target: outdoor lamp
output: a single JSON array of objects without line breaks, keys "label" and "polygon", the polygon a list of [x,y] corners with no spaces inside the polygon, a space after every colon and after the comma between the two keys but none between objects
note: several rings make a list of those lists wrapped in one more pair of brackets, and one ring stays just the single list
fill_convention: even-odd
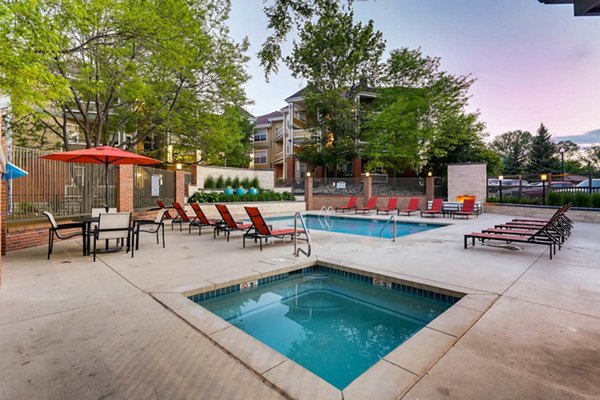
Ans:
[{"label": "outdoor lamp", "polygon": [[183,169],[182,168],[182,164],[181,163],[177,163],[176,165],[176,169],[179,170]]},{"label": "outdoor lamp", "polygon": [[427,174],[428,177],[432,177],[432,171],[429,171]]},{"label": "outdoor lamp", "polygon": [[365,174],[366,177],[369,177],[370,175],[369,171],[368,173],[367,171]]},{"label": "outdoor lamp", "polygon": [[498,176],[498,180],[501,181],[504,179],[503,175],[499,175],[501,176]]},{"label": "outdoor lamp", "polygon": [[310,172],[306,172],[306,176],[309,177],[311,176],[311,173]]},{"label": "outdoor lamp", "polygon": [[541,173],[540,178],[543,181],[547,181],[548,176],[546,175],[548,174],[542,174]]}]

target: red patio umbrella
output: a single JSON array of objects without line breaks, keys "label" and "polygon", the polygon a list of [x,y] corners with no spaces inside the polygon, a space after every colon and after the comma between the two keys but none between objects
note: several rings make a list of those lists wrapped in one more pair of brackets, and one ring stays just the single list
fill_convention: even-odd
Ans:
[{"label": "red patio umbrella", "polygon": [[108,206],[108,165],[123,165],[127,164],[140,165],[147,165],[160,164],[161,161],[117,148],[109,146],[102,146],[93,148],[70,151],[50,154],[39,158],[69,162],[80,163],[105,164],[105,202],[107,208]]}]

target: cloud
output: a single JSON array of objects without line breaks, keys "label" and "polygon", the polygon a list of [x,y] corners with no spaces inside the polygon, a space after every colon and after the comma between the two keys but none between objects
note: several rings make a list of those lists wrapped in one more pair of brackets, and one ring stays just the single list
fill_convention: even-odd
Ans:
[{"label": "cloud", "polygon": [[600,129],[594,129],[596,130],[589,131],[583,134],[579,135],[564,136],[554,137],[555,141],[562,141],[569,140],[575,143],[580,144],[591,144],[600,143]]}]

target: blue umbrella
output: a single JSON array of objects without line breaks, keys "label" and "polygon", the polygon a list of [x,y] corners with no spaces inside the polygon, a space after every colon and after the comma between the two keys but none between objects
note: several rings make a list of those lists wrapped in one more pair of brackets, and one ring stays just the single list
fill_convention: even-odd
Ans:
[{"label": "blue umbrella", "polygon": [[29,173],[24,170],[9,162],[6,162],[6,170],[4,174],[2,174],[2,180],[6,180],[24,177],[25,176]]}]

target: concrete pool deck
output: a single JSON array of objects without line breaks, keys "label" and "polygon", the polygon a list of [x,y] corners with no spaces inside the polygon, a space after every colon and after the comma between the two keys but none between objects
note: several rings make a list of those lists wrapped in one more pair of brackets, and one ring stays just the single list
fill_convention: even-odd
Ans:
[{"label": "concrete pool deck", "polygon": [[[292,244],[268,244],[261,253],[253,243],[243,250],[239,234],[232,234],[231,243],[206,233],[201,236],[167,230],[167,249],[155,245],[150,234],[142,238],[141,247],[133,259],[123,253],[101,255],[96,263],[80,255],[81,247],[75,240],[58,243],[49,262],[44,246],[11,253],[3,259],[3,285],[0,291],[0,399],[131,399],[136,398],[193,399],[341,398],[310,383],[315,378],[292,366],[258,373],[178,316],[178,307],[194,314],[199,306],[183,302],[170,308],[157,299],[173,298],[185,292],[275,271],[307,260],[291,256]],[[433,222],[453,223],[446,227],[401,238],[395,241],[348,235],[336,235],[312,230],[314,258],[351,264],[365,270],[407,280],[498,298],[464,333],[457,333],[454,344],[423,371],[409,371],[401,375],[382,368],[367,371],[368,392],[344,393],[345,398],[460,399],[595,399],[600,397],[600,265],[598,259],[600,224],[576,223],[572,236],[553,260],[549,260],[546,247],[523,245],[520,251],[480,246],[463,250],[463,235],[507,220],[508,216],[485,214],[478,218],[463,221],[435,218]],[[423,340],[423,357],[427,357],[428,340]],[[259,365],[263,353],[251,352]],[[273,385],[273,381],[289,383],[288,387]],[[419,221],[415,216],[398,220]],[[431,340],[437,340],[432,328]]]}]

